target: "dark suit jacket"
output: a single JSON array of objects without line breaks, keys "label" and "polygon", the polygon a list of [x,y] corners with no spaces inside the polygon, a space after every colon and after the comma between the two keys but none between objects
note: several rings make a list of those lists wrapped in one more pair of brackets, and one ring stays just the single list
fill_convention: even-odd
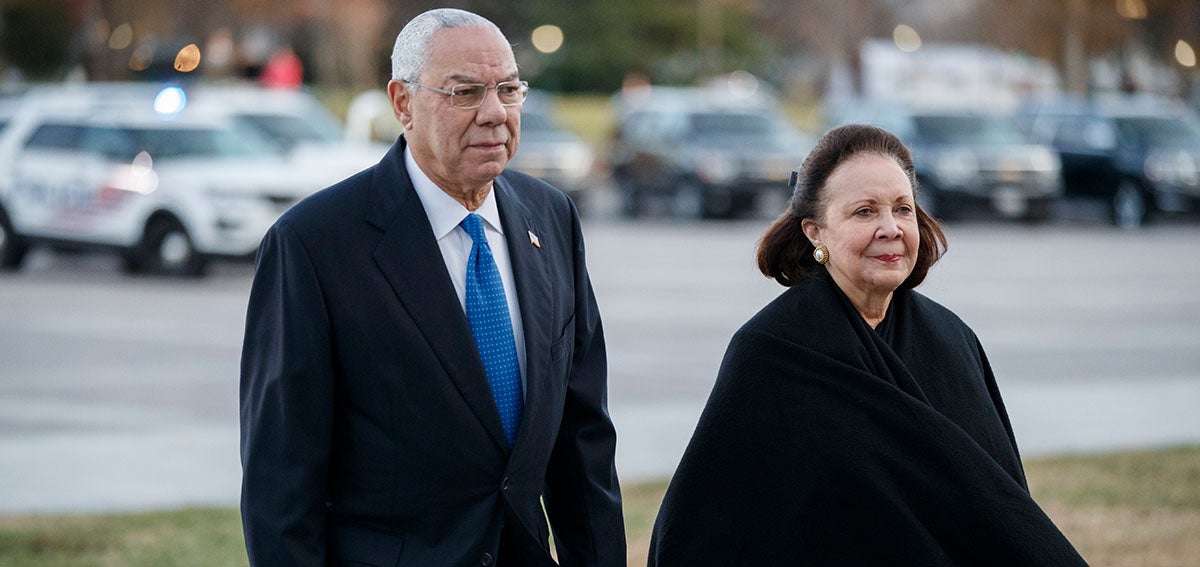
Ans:
[{"label": "dark suit jacket", "polygon": [[[523,558],[508,557],[507,564],[550,565],[546,515],[552,524],[562,565],[624,565],[625,545],[618,483],[614,466],[615,432],[606,408],[606,359],[601,322],[585,265],[579,218],[571,201],[539,179],[506,171],[494,183],[520,302],[527,353],[525,413],[516,444],[510,453],[473,338],[421,203],[405,169],[402,137],[379,164],[304,200],[283,215],[262,241],[250,296],[241,371],[242,516],[249,558],[256,566],[367,565],[385,566],[482,565],[495,559],[505,522]],[[529,233],[537,236],[541,247],[531,245]]]}]

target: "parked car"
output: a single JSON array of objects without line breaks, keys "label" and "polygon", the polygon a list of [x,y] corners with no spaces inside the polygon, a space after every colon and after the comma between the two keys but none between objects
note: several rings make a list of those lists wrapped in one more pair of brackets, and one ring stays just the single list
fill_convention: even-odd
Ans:
[{"label": "parked car", "polygon": [[144,85],[43,87],[28,92],[6,128],[0,134],[0,269],[19,269],[30,247],[39,244],[115,251],[123,257],[128,270],[177,275],[201,275],[210,257],[251,257],[265,232],[283,210],[314,189],[299,180],[297,171],[255,131],[228,120],[227,116],[186,108],[184,92]]},{"label": "parked car", "polygon": [[544,180],[568,194],[581,210],[586,208],[590,191],[597,182],[593,173],[595,155],[591,147],[576,135],[562,127],[556,120],[550,95],[536,90],[531,92],[522,107],[521,128],[519,147],[509,166],[514,169]]},{"label": "parked car", "polygon": [[377,163],[391,145],[367,140],[348,140],[343,133],[342,124],[319,99],[306,90],[267,88],[244,84],[203,84],[187,88],[188,105],[216,115],[224,115],[241,126],[254,131],[281,149],[297,171],[305,171],[304,178],[313,189],[324,188]]},{"label": "parked car", "polygon": [[1070,100],[1042,104],[1030,103],[1019,111],[1020,120],[1032,135],[1052,144],[1061,156],[1066,194],[1072,197],[1102,200],[1107,204],[1112,222],[1118,226],[1129,229],[1141,227],[1155,213],[1183,213],[1200,211],[1200,124],[1195,115],[1184,107],[1153,100],[1120,99],[1116,100]]},{"label": "parked car", "polygon": [[687,217],[731,218],[752,210],[760,197],[770,194],[781,200],[791,193],[787,181],[793,169],[798,168],[813,145],[812,139],[796,130],[776,106],[723,99],[705,90],[671,89],[653,94],[653,99],[635,106],[623,106],[611,152],[612,179],[621,195],[624,212],[631,217],[644,214],[653,200],[666,201],[675,215]]},{"label": "parked car", "polygon": [[15,97],[5,96],[0,96],[0,133],[4,130],[8,123],[12,118],[19,106],[19,99]]},{"label": "parked car", "polygon": [[912,152],[919,188],[919,201],[928,212],[944,219],[954,217],[971,209],[984,210],[1006,217],[1037,221],[1046,220],[1052,215],[1054,202],[1062,195],[1059,158],[1050,146],[1029,140],[1016,128],[1007,116],[971,110],[944,109],[916,110],[899,105],[873,101],[850,101],[829,108],[827,118],[830,126],[851,123],[868,123],[887,129],[902,139]]}]

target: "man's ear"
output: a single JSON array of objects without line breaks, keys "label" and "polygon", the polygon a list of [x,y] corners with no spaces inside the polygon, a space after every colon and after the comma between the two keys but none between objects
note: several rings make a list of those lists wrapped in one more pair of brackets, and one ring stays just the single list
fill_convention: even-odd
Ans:
[{"label": "man's ear", "polygon": [[407,88],[401,81],[393,79],[389,81],[387,88],[390,101],[393,112],[397,119],[405,130],[411,129],[412,115],[410,109],[410,105],[412,101],[412,97]]}]

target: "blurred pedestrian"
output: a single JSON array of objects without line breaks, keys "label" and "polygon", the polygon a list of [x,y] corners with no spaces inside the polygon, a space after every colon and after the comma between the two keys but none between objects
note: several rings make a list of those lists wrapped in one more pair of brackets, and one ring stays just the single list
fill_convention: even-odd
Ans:
[{"label": "blurred pedestrian", "polygon": [[853,125],[833,129],[820,140],[793,179],[794,189],[787,211],[768,228],[758,248],[759,268],[789,289],[747,322],[732,339],[710,398],[660,509],[650,549],[650,566],[699,565],[1085,565],[1077,552],[1030,497],[1012,429],[985,353],[973,331],[950,311],[913,290],[944,251],[947,243],[938,223],[917,205],[914,170],[909,151],[891,134],[871,126]]},{"label": "blurred pedestrian", "polygon": [[615,432],[606,407],[606,357],[601,323],[586,266],[578,213],[565,195],[542,181],[504,168],[518,147],[521,105],[527,94],[508,41],[492,22],[469,12],[439,8],[412,19],[397,36],[388,94],[404,132],[380,163],[297,204],[280,218],[261,243],[250,298],[242,363],[241,405],[244,532],[251,565],[452,565],[551,566],[548,517],[561,565],[624,565],[626,552],[619,488],[614,466]]},{"label": "blurred pedestrian", "polygon": [[268,88],[291,89],[299,88],[303,82],[303,63],[293,50],[290,45],[284,45],[277,49],[259,72],[258,81],[260,85]]}]

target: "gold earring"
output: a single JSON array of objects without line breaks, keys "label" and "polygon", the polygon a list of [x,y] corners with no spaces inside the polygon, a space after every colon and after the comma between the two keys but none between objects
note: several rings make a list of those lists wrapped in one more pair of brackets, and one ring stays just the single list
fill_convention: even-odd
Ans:
[{"label": "gold earring", "polygon": [[813,251],[813,259],[819,264],[823,265],[827,263],[829,259],[829,249],[823,244],[818,244]]}]

